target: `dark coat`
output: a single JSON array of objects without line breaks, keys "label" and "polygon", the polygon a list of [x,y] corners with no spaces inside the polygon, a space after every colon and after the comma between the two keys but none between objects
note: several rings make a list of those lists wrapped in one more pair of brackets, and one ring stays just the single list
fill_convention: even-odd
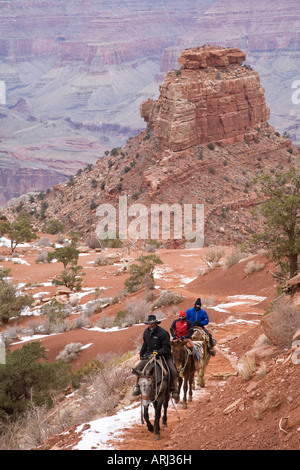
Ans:
[{"label": "dark coat", "polygon": [[140,351],[140,357],[151,355],[154,351],[158,351],[158,356],[163,356],[167,359],[172,358],[171,350],[170,337],[169,333],[165,330],[159,326],[158,326],[152,331],[148,328],[145,329],[143,335],[143,344]]}]

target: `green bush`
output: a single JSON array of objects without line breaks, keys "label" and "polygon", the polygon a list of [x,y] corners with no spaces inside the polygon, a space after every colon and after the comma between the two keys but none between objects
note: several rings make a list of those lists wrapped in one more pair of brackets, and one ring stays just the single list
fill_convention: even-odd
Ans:
[{"label": "green bush", "polygon": [[153,273],[155,265],[159,264],[163,264],[160,258],[155,255],[149,255],[147,256],[141,256],[136,260],[140,263],[139,265],[134,263],[130,267],[130,276],[125,282],[125,287],[127,291],[131,293],[136,291],[144,285],[146,279],[149,277],[153,280]]},{"label": "green bush", "polygon": [[0,419],[6,420],[8,416],[16,420],[22,413],[26,411],[32,402],[39,406],[46,405],[50,407],[52,403],[51,391],[56,390],[60,390],[66,387],[71,381],[71,367],[60,360],[53,363],[46,362],[45,348],[38,342],[33,342],[25,345],[21,348],[7,354],[6,360],[6,364],[0,364]]},{"label": "green bush", "polygon": [[31,295],[19,295],[19,293],[16,286],[2,278],[0,278],[0,320],[3,324],[7,324],[10,318],[19,316],[24,308],[27,306],[31,306],[34,300]]},{"label": "green bush", "polygon": [[81,289],[82,281],[83,280],[81,276],[85,275],[85,273],[81,272],[82,266],[72,266],[69,268],[67,268],[62,271],[62,273],[52,280],[52,284],[58,286],[65,286],[70,289],[72,290],[74,289],[78,291]]},{"label": "green bush", "polygon": [[44,226],[42,231],[45,233],[49,234],[53,234],[53,235],[64,232],[64,224],[58,220],[56,219],[52,219],[54,220],[51,220]]}]

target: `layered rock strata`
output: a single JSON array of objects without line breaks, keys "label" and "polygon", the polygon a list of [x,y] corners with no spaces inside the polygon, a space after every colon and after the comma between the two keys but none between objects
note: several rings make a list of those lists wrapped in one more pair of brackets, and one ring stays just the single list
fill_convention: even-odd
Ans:
[{"label": "layered rock strata", "polygon": [[265,101],[264,90],[261,85],[258,73],[247,66],[242,65],[246,58],[245,53],[236,48],[225,48],[205,46],[183,51],[177,63],[182,67],[178,70],[169,72],[160,88],[160,96],[158,100],[149,100],[141,104],[140,110],[142,116],[157,140],[161,150],[169,149],[173,151],[180,151],[196,145],[213,142],[230,143],[245,139],[250,130],[256,127],[267,123],[270,113]]}]

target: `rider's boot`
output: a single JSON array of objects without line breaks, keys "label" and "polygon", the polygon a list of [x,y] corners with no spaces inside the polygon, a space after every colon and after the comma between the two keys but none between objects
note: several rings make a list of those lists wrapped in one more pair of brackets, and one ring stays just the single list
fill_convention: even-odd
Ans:
[{"label": "rider's boot", "polygon": [[172,398],[173,398],[177,401],[179,400],[178,387],[178,379],[176,378],[174,379],[173,380],[173,384],[171,386],[171,392]]}]

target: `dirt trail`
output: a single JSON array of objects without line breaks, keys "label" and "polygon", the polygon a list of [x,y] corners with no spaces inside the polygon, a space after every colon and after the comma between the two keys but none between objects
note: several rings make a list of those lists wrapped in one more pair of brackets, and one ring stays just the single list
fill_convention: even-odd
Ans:
[{"label": "dirt trail", "polygon": [[[239,422],[230,422],[231,416],[224,418],[222,410],[240,396],[240,388],[234,389],[231,384],[237,362],[243,353],[250,349],[260,333],[258,325],[266,307],[275,296],[274,282],[270,273],[271,267],[266,259],[259,255],[254,258],[264,263],[266,268],[250,276],[245,275],[245,267],[250,259],[243,261],[228,270],[221,268],[215,270],[206,276],[198,276],[199,267],[203,267],[206,248],[192,252],[184,250],[160,250],[158,253],[164,264],[155,271],[155,283],[158,294],[166,288],[183,295],[183,300],[176,306],[162,308],[165,318],[160,325],[168,331],[177,311],[190,308],[199,296],[202,300],[202,305],[210,317],[209,329],[217,341],[217,355],[211,359],[206,372],[206,389],[196,388],[193,401],[188,403],[188,410],[183,410],[180,403],[176,406],[170,403],[168,417],[168,427],[161,430],[161,440],[156,441],[145,425],[139,424],[124,431],[120,438],[111,442],[113,448],[122,450],[215,449],[221,446],[228,450],[236,443],[228,438],[228,427],[234,439],[239,439],[238,448],[246,448],[257,430],[258,422],[251,422],[251,417],[243,417],[244,429],[239,431]],[[141,324],[133,327],[108,333],[97,330],[83,328],[67,331],[60,335],[48,336],[39,339],[47,350],[49,360],[54,360],[59,352],[70,342],[79,342],[87,346],[72,364],[74,371],[101,354],[121,355],[129,351],[138,351],[141,345],[142,335],[145,325]],[[1,265],[10,268],[12,277],[15,281],[27,285],[27,292],[34,294],[46,291],[49,296],[54,295],[56,289],[49,281],[63,269],[57,264],[35,265],[37,249],[20,249],[21,259],[28,264],[2,260]],[[80,305],[94,299],[96,287],[104,288],[103,296],[112,297],[123,289],[125,280],[128,275],[112,276],[119,269],[119,265],[95,267],[93,263],[99,254],[91,252],[80,256],[80,262],[86,274],[83,279],[83,296],[80,300]],[[118,311],[126,308],[126,302],[145,298],[145,292],[141,291],[129,296],[104,310],[107,316],[115,316]],[[56,448],[61,444],[67,448],[69,444],[62,442],[61,436],[55,436],[45,448]],[[206,429],[211,429],[211,436],[199,444],[196,432],[203,434]],[[264,445],[266,449],[276,448],[277,442],[275,438],[270,443],[266,437]],[[22,325],[32,320],[32,317],[23,317],[15,323]],[[93,314],[91,319],[95,324],[102,313]],[[78,439],[77,433],[71,431],[70,439]],[[23,342],[12,345],[11,349],[22,347]],[[0,254],[7,256],[6,249],[1,249]],[[259,429],[264,429],[260,422]]]}]

